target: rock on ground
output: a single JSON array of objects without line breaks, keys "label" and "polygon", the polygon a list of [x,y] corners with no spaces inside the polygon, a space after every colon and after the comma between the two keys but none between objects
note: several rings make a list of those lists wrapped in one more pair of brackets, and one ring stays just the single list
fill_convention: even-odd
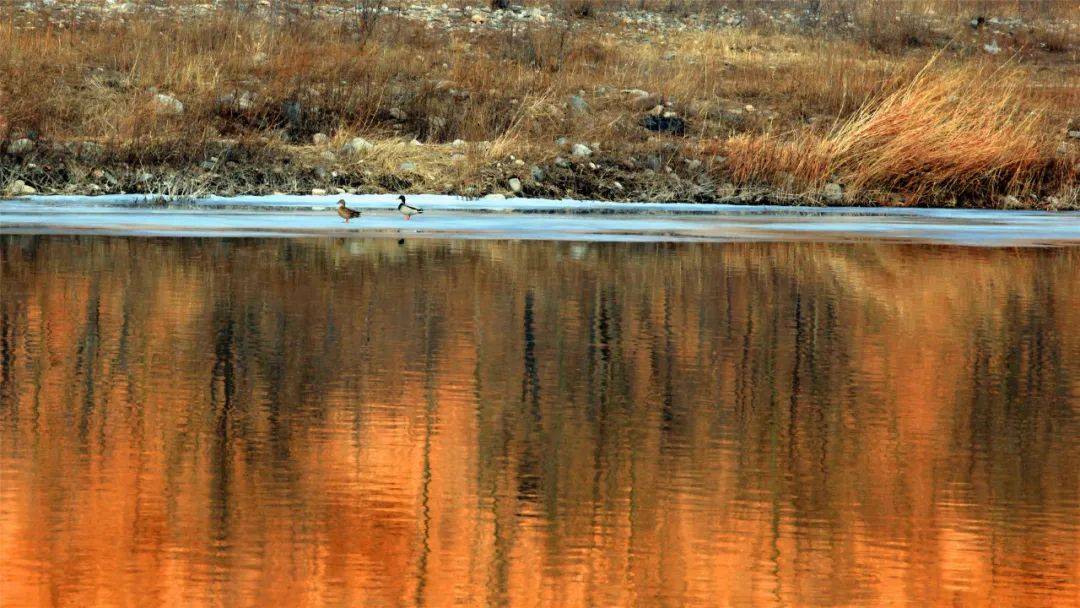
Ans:
[{"label": "rock on ground", "polygon": [[157,93],[154,97],[154,105],[158,111],[167,114],[179,115],[183,113],[185,108],[182,102],[170,95],[162,93]]},{"label": "rock on ground", "polygon": [[34,142],[30,139],[26,138],[21,138],[12,141],[8,146],[8,153],[16,156],[20,156],[33,150],[34,146]]},{"label": "rock on ground", "polygon": [[371,142],[361,137],[355,137],[348,142],[342,147],[342,151],[348,154],[355,154],[361,152],[373,150],[374,146]]},{"label": "rock on ground", "polygon": [[36,189],[28,185],[22,180],[13,180],[8,186],[6,190],[6,194],[13,196],[24,196],[31,195],[36,193]]},{"label": "rock on ground", "polygon": [[675,115],[670,116],[666,115],[647,115],[642,120],[642,124],[646,129],[657,132],[668,133],[681,136],[685,133],[686,125],[685,120]]}]

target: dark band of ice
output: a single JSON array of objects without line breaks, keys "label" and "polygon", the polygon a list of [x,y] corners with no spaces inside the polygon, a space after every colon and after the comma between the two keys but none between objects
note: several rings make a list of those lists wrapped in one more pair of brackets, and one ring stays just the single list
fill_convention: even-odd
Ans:
[{"label": "dark band of ice", "polygon": [[[805,240],[850,241],[875,239],[973,245],[1047,245],[1080,244],[1080,212],[1064,212],[896,208],[841,208],[643,203],[612,203],[566,200],[511,199],[505,200],[467,200],[455,197],[430,195],[409,197],[409,203],[425,208],[426,213],[407,222],[397,213],[394,198],[386,195],[210,197],[196,200],[163,202],[141,195],[46,197],[0,200],[0,233],[145,235],[164,236],[382,236],[613,241],[678,241]],[[364,216],[345,225],[333,210],[340,197]]]}]

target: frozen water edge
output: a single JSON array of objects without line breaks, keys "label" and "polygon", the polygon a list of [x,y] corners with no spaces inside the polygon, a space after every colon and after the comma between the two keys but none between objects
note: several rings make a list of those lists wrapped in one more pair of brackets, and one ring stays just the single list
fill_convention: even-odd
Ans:
[{"label": "frozen water edge", "polygon": [[[160,205],[142,195],[107,196],[38,196],[15,200],[0,200],[0,234],[94,234],[172,236],[322,236],[345,237],[380,236],[443,238],[621,241],[681,241],[806,240],[839,241],[888,240],[991,246],[1010,245],[1056,245],[1080,243],[1080,212],[1054,212],[896,208],[840,208],[685,204],[679,203],[614,203],[590,201],[525,199],[471,200],[439,195],[409,196],[409,203],[425,208],[426,213],[407,222],[397,212],[393,195],[264,196],[216,197]],[[333,210],[339,197],[365,214],[345,225]]]}]

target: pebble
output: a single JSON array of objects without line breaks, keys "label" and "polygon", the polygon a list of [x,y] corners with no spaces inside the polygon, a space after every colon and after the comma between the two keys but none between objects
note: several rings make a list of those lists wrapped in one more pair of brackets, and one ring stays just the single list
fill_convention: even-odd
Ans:
[{"label": "pebble", "polygon": [[516,177],[508,179],[508,185],[511,190],[515,193],[520,193],[522,190],[522,183],[520,179]]},{"label": "pebble", "polygon": [[576,157],[588,157],[592,155],[592,150],[587,146],[581,143],[577,143],[572,146],[571,151],[572,155]]},{"label": "pebble", "polygon": [[22,196],[31,195],[36,193],[36,189],[28,185],[22,180],[15,180],[10,183],[7,189],[7,194],[14,196]]},{"label": "pebble", "polygon": [[585,113],[589,110],[589,106],[585,99],[579,95],[574,95],[570,97],[569,103],[571,108],[578,114]]},{"label": "pebble", "polygon": [[316,196],[320,196],[325,195],[327,194],[327,190],[320,188],[313,188],[311,191],[311,195]]},{"label": "pebble", "polygon": [[184,113],[184,104],[174,97],[170,95],[162,93],[157,93],[154,97],[154,105],[159,112],[166,114],[178,115]]},{"label": "pebble", "polygon": [[825,199],[831,202],[839,202],[843,201],[844,197],[843,189],[841,185],[837,183],[828,183],[823,189],[822,193]]},{"label": "pebble", "polygon": [[319,132],[321,133],[315,133],[312,137],[312,143],[315,145],[321,145],[327,142],[329,138],[326,134]]},{"label": "pebble", "polygon": [[371,151],[375,146],[367,140],[361,137],[355,137],[345,144],[342,148],[342,152],[353,154],[363,151]]},{"label": "pebble", "polygon": [[21,138],[12,141],[8,147],[8,153],[16,156],[20,156],[33,150],[34,146],[34,142],[30,139],[26,138]]}]

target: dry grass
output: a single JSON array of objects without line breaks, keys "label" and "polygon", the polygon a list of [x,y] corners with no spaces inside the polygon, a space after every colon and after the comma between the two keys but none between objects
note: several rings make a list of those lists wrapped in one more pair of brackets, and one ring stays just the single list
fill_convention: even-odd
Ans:
[{"label": "dry grass", "polygon": [[742,182],[777,183],[786,175],[790,185],[815,190],[831,180],[844,184],[849,197],[878,199],[897,193],[907,204],[925,201],[950,202],[981,197],[990,201],[997,195],[1012,194],[1023,195],[1061,186],[1061,196],[1074,196],[1077,179],[1076,155],[1064,159],[1057,152],[1058,140],[1044,112],[1024,108],[1022,101],[1025,82],[1022,73],[1014,68],[934,71],[932,62],[902,88],[864,103],[863,107],[823,136],[804,129],[793,135],[741,136],[705,145],[710,153],[726,152],[732,174]]},{"label": "dry grass", "polygon": [[[952,30],[933,29],[924,17],[932,2],[820,2],[820,23],[807,31],[775,27],[644,31],[613,18],[617,5],[546,24],[450,31],[395,17],[372,20],[355,11],[338,20],[306,15],[303,11],[258,13],[224,11],[192,19],[148,10],[117,19],[73,19],[63,14],[0,18],[0,140],[30,137],[56,149],[92,141],[104,147],[94,158],[45,154],[52,170],[26,168],[34,159],[0,156],[0,181],[20,177],[47,189],[103,167],[134,173],[169,167],[185,171],[208,163],[272,163],[274,172],[253,174],[239,188],[310,188],[312,183],[359,189],[401,189],[480,194],[501,188],[511,174],[525,179],[527,194],[639,198],[708,197],[730,186],[811,193],[835,179],[863,202],[888,202],[898,193],[914,204],[986,203],[993,194],[1075,196],[1077,147],[1064,142],[1063,129],[1078,98],[1074,29],[1030,29],[1005,41],[999,58],[979,52],[987,33],[972,31],[964,19],[952,19]],[[555,170],[553,160],[568,151],[554,143],[559,136],[596,147],[596,169]],[[687,119],[684,137],[643,129],[642,118],[659,104]],[[646,6],[673,15],[737,5],[727,2],[669,3],[664,7]],[[341,145],[357,135],[376,143],[374,150],[343,155]],[[183,102],[183,114],[169,114],[154,99],[159,91]],[[856,29],[829,29],[829,18],[844,13]],[[550,176],[542,185],[529,177],[529,165],[544,166]],[[1054,15],[1068,14],[1069,6],[1047,2]],[[581,112],[571,107],[572,95],[588,104]],[[697,171],[682,162],[696,158],[705,161]],[[326,143],[312,145],[316,132],[328,135]],[[120,179],[123,188],[141,188],[135,181]],[[617,176],[627,188],[608,188]],[[622,92],[642,88],[647,98]],[[932,33],[912,37],[911,27]],[[208,177],[205,188],[222,187]]]}]

